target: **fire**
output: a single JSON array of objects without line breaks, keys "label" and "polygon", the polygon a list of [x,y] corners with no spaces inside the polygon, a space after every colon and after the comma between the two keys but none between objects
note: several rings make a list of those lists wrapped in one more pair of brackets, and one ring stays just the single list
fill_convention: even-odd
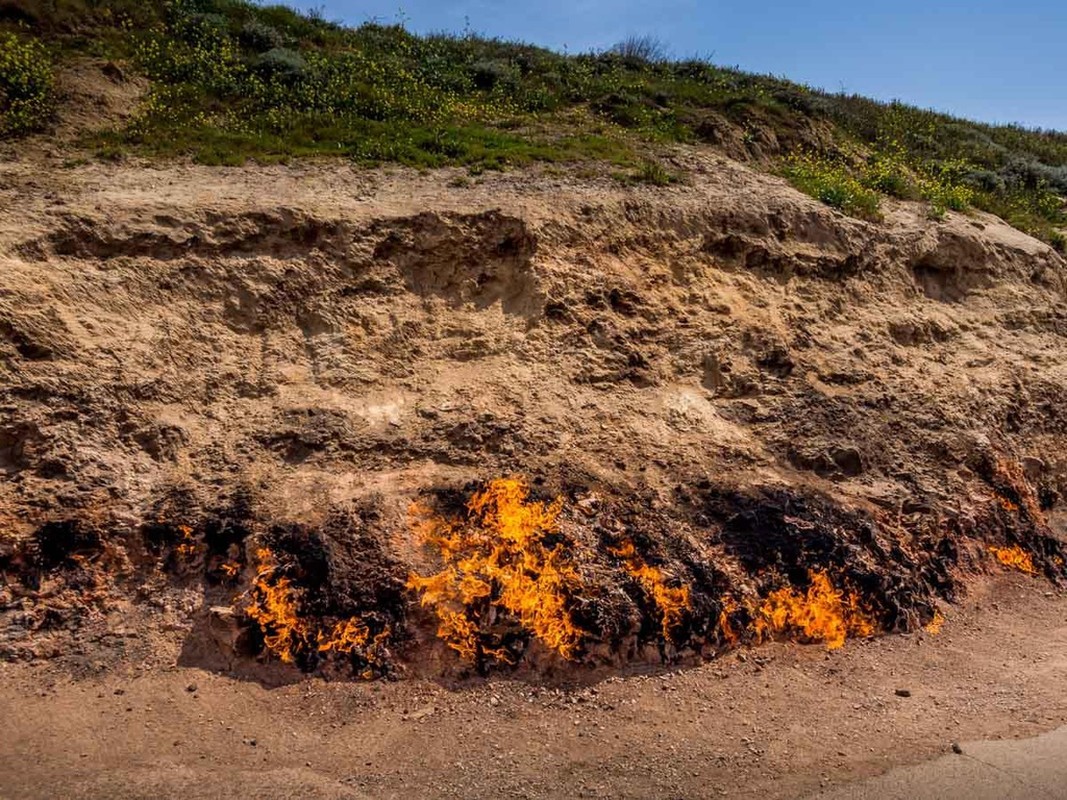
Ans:
[{"label": "fire", "polygon": [[990,546],[989,550],[1003,565],[1020,570],[1029,574],[1036,574],[1031,555],[1018,546],[1003,548],[995,546]]},{"label": "fire", "polygon": [[334,652],[350,654],[358,648],[364,647],[370,639],[370,628],[358,618],[351,619],[337,622],[328,634],[322,631],[317,634],[316,639],[317,648],[319,652]]},{"label": "fire", "polygon": [[933,636],[938,635],[941,631],[945,621],[945,617],[939,612],[936,612],[932,620],[924,626],[924,630],[929,634]]},{"label": "fire", "polygon": [[671,632],[681,621],[684,615],[691,608],[690,590],[687,585],[672,587],[668,585],[661,570],[648,564],[637,554],[634,544],[630,541],[625,541],[612,552],[621,559],[626,572],[638,582],[647,594],[651,596],[662,616],[662,630],[664,638],[668,641],[673,641]]},{"label": "fire", "polygon": [[357,616],[323,626],[301,615],[300,606],[303,599],[303,590],[294,586],[289,578],[279,574],[280,565],[272,550],[261,547],[257,552],[257,573],[249,592],[250,602],[244,609],[249,618],[259,626],[267,650],[285,663],[293,663],[299,657],[313,652],[358,655],[369,664],[379,664],[390,633],[388,627],[372,638],[369,626]]},{"label": "fire", "polygon": [[731,616],[741,607],[733,597],[727,597],[722,600],[721,608],[718,620],[718,628],[723,642],[729,647],[736,646],[740,640],[741,634],[736,630]]},{"label": "fire", "polygon": [[179,525],[177,529],[181,532],[182,537],[176,548],[176,552],[178,556],[184,559],[190,559],[195,556],[199,548],[199,543],[194,535],[193,528],[187,525]]},{"label": "fire", "polygon": [[550,503],[529,501],[529,487],[522,478],[496,479],[469,500],[467,519],[447,519],[416,503],[411,508],[412,529],[424,544],[437,549],[445,564],[441,572],[426,577],[411,574],[407,586],[421,594],[420,604],[433,609],[438,621],[438,636],[467,660],[486,658],[510,662],[511,655],[502,648],[489,646],[494,639],[487,632],[499,609],[514,617],[522,628],[565,658],[574,659],[583,635],[568,610],[583,581],[563,541],[559,541],[558,517],[562,509],[561,497]]},{"label": "fire", "polygon": [[285,663],[292,663],[298,652],[306,648],[310,637],[310,629],[297,613],[299,594],[287,577],[277,575],[278,564],[272,552],[265,547],[257,551],[257,574],[251,590],[252,601],[245,608],[245,612],[260,628],[263,633],[266,648]]},{"label": "fire", "polygon": [[220,564],[220,570],[224,573],[226,577],[232,579],[237,577],[240,572],[240,564],[235,562],[224,562]]},{"label": "fire", "polygon": [[859,596],[855,592],[837,590],[826,573],[813,571],[809,573],[810,584],[805,593],[793,587],[785,587],[770,594],[756,610],[753,631],[760,638],[768,638],[786,633],[793,633],[806,640],[825,642],[828,650],[841,648],[848,636],[862,637],[872,635],[876,629],[876,624],[865,609]]}]

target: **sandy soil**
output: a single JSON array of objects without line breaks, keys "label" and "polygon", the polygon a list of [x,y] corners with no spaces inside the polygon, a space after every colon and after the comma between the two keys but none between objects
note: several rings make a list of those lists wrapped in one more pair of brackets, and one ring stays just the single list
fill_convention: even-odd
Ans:
[{"label": "sandy soil", "polygon": [[697,668],[553,688],[502,679],[459,687],[424,681],[367,684],[311,680],[273,689],[194,669],[159,667],[74,679],[45,662],[0,666],[0,712],[6,726],[0,756],[0,794],[7,798],[96,797],[388,797],[700,797],[793,798],[950,751],[952,742],[1033,735],[1067,723],[1067,596],[1035,586],[1037,579],[1006,577],[994,582],[955,612],[938,637],[923,633],[857,642],[829,655],[821,647],[775,644],[731,654]]}]

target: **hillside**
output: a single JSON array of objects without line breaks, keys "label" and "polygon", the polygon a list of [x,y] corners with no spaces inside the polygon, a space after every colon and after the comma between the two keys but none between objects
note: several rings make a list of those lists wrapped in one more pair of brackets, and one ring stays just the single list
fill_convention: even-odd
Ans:
[{"label": "hillside", "polygon": [[[134,169],[102,163],[42,174],[36,164],[7,163],[1,241],[4,254],[4,481],[0,506],[9,513],[7,573],[33,591],[62,592],[73,623],[110,636],[93,603],[148,590],[183,630],[191,653],[205,643],[211,608],[234,606],[248,648],[311,668],[348,663],[373,671],[462,671],[690,659],[782,633],[837,646],[846,635],[913,630],[933,622],[977,570],[1004,563],[1063,579],[1063,493],[1064,260],[1048,247],[985,214],[929,220],[920,204],[887,203],[882,222],[852,220],[759,173],[721,157],[682,152],[693,185],[633,188],[583,174],[497,173],[469,186],[451,186],[447,173],[369,172],[340,166]],[[360,620],[362,641],[333,656],[315,643],[344,620]],[[49,606],[22,599],[14,606],[37,620],[27,632],[51,629]],[[7,653],[47,651],[49,638],[17,635]],[[532,495],[491,481],[524,475]],[[790,604],[823,609],[812,620],[788,611]]]},{"label": "hillside", "polygon": [[656,41],[634,38],[605,53],[563,55],[529,45],[482,39],[473,34],[418,37],[397,26],[370,24],[351,29],[278,6],[261,7],[241,0],[96,0],[2,1],[0,15],[10,74],[0,96],[0,134],[49,129],[65,90],[48,77],[84,56],[107,60],[113,82],[141,75],[152,82],[128,119],[84,125],[77,144],[102,159],[126,155],[189,156],[201,164],[269,162],[310,155],[338,156],[362,164],[393,162],[420,167],[464,165],[476,171],[537,162],[606,162],[617,166],[620,179],[664,183],[686,177],[669,161],[669,143],[710,144],[730,156],[786,175],[801,189],[851,214],[876,218],[882,196],[926,200],[933,215],[973,207],[994,213],[1063,250],[1067,185],[1067,134],[980,124],[910,107],[820,91],[781,79],[743,73],[698,60],[667,61]]},{"label": "hillside", "polygon": [[1064,135],[990,127],[724,70],[621,53],[569,56],[467,36],[416,38],[397,28],[346,29],[284,10],[237,3],[94,4],[2,1],[4,59],[29,78],[5,94],[8,134],[0,151],[0,716],[10,720],[11,745],[0,757],[13,796],[224,796],[236,774],[261,796],[387,797],[445,789],[453,795],[703,796],[735,779],[738,796],[791,797],[818,789],[828,772],[858,777],[937,752],[959,737],[1034,734],[1062,721],[1067,561],[1067,263],[1061,251]]}]

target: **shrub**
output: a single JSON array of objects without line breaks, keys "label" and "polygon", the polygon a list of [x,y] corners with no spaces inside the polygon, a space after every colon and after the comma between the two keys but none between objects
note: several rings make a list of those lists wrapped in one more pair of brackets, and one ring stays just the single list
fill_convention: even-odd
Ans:
[{"label": "shrub", "polygon": [[492,90],[499,85],[501,88],[513,90],[518,84],[520,75],[517,69],[505,61],[493,59],[484,59],[475,63],[470,69],[471,79],[475,87],[482,90]]},{"label": "shrub", "polygon": [[1000,173],[1006,183],[1012,187],[1035,191],[1046,185],[1062,194],[1067,195],[1067,165],[1055,166],[1048,165],[1032,159],[1016,156],[1008,161]]},{"label": "shrub", "polygon": [[243,46],[258,53],[263,53],[278,48],[282,48],[288,44],[288,37],[273,27],[257,20],[252,20],[245,23],[238,34],[238,38]]},{"label": "shrub", "polygon": [[968,177],[973,174],[973,167],[965,161],[957,159],[950,159],[927,165],[918,182],[919,193],[921,198],[929,201],[931,215],[937,218],[943,217],[947,210],[965,211],[971,207],[975,198],[975,190],[967,182]]},{"label": "shrub", "polygon": [[967,184],[978,191],[992,193],[1002,192],[1006,189],[1007,184],[1002,175],[992,170],[982,169],[971,171],[964,179]]},{"label": "shrub", "polygon": [[662,63],[667,61],[669,54],[667,46],[659,39],[650,35],[631,36],[613,45],[608,52],[618,56],[627,61],[639,63]]},{"label": "shrub", "polygon": [[850,215],[872,220],[880,218],[879,208],[880,202],[878,193],[862,184],[845,165],[810,153],[798,153],[787,159],[782,172],[796,188],[828,205]]},{"label": "shrub", "polygon": [[940,219],[949,210],[964,212],[972,205],[974,198],[974,190],[967,186],[960,184],[954,184],[941,181],[936,178],[921,178],[919,182],[920,196],[930,203],[930,213],[932,217]]},{"label": "shrub", "polygon": [[308,63],[300,53],[286,48],[276,47],[261,55],[256,61],[254,67],[256,72],[265,78],[275,78],[290,82],[298,80],[305,76],[308,71]]},{"label": "shrub", "polygon": [[914,199],[917,193],[914,178],[903,157],[898,153],[877,153],[868,160],[863,171],[862,182],[866,187],[887,195],[902,199]]},{"label": "shrub", "polygon": [[635,172],[629,174],[621,173],[613,176],[621,182],[629,185],[640,183],[663,187],[678,183],[680,178],[657,161],[645,160]]},{"label": "shrub", "polygon": [[55,108],[54,77],[48,52],[42,43],[35,39],[22,38],[10,33],[0,33],[0,136],[13,136],[42,129],[53,116]]}]

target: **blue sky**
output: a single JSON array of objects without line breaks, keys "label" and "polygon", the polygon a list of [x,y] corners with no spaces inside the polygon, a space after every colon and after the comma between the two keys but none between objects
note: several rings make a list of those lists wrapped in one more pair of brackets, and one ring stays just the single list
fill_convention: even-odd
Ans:
[{"label": "blue sky", "polygon": [[895,0],[884,3],[831,0],[780,2],[776,0],[667,0],[640,2],[609,0],[294,0],[288,4],[305,9],[320,8],[327,18],[355,24],[374,18],[386,23],[401,20],[413,31],[462,31],[468,18],[474,32],[577,52],[603,48],[631,34],[651,34],[666,42],[675,56],[710,55],[715,63],[784,76],[833,91],[842,89],[884,99],[896,99],[989,122],[1012,122],[1067,131],[1067,0],[924,0]]}]

